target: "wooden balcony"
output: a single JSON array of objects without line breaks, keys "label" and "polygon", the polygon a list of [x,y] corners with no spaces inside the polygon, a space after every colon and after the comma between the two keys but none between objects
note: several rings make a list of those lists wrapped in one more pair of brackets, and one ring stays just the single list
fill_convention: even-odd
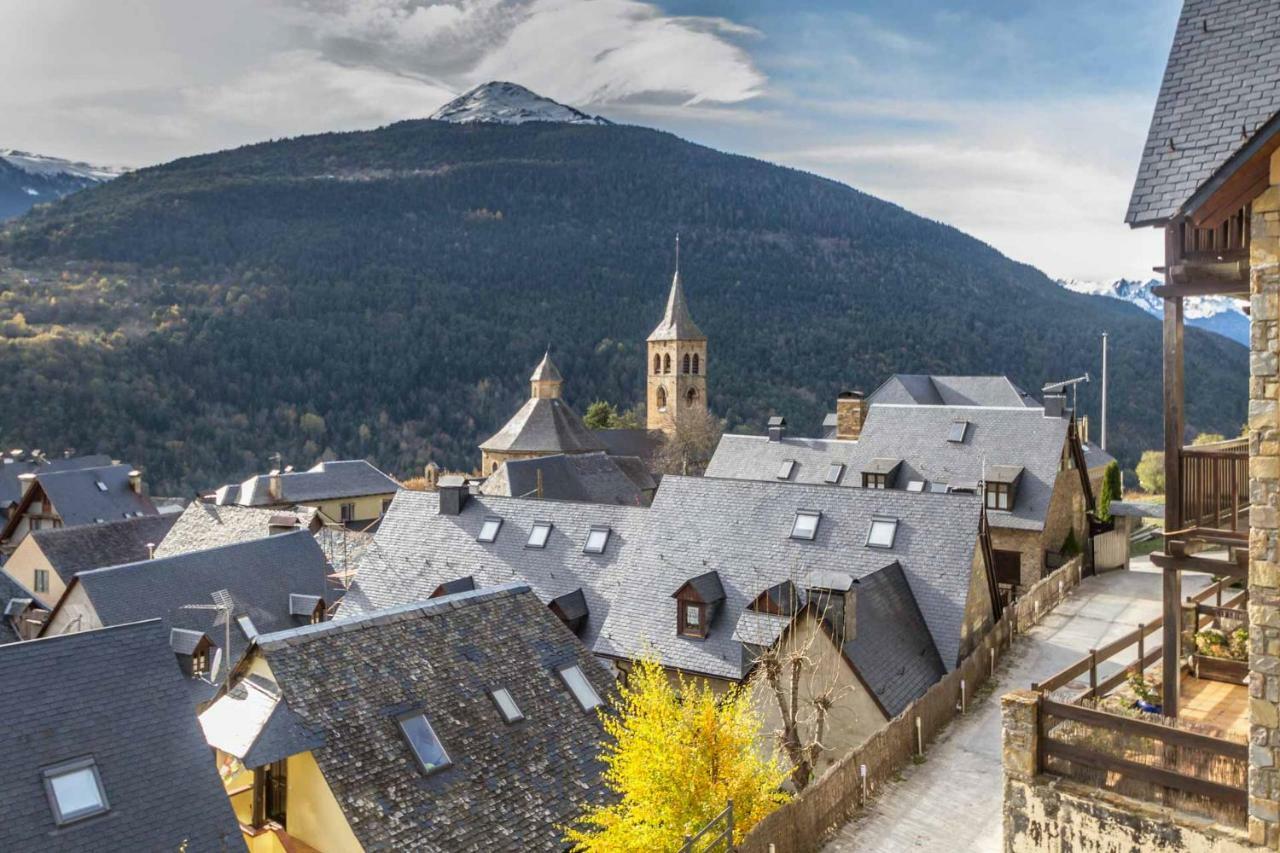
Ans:
[{"label": "wooden balcony", "polygon": [[1184,447],[1179,450],[1180,487],[1180,528],[1166,533],[1167,540],[1194,541],[1229,546],[1248,541],[1249,480],[1248,439],[1240,438],[1211,444]]}]

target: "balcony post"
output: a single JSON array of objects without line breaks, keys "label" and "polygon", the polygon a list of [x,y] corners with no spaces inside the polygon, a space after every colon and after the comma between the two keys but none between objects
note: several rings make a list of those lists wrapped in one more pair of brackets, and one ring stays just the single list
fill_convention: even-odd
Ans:
[{"label": "balcony post", "polygon": [[[1164,299],[1163,316],[1163,355],[1165,478],[1165,532],[1181,530],[1183,526],[1181,449],[1184,437],[1183,416],[1183,299],[1179,295]],[[1180,687],[1181,591],[1181,573],[1175,569],[1166,569],[1163,574],[1162,677],[1162,712],[1168,716],[1177,716]],[[1165,237],[1166,269],[1171,269],[1182,256],[1182,223],[1175,221],[1166,226]]]}]

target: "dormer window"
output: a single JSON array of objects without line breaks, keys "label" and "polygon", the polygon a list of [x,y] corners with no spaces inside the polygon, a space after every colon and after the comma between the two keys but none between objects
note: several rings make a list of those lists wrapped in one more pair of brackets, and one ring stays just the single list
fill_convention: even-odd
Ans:
[{"label": "dormer window", "polygon": [[791,478],[795,465],[795,460],[787,459],[781,463],[777,473],[777,478],[781,480],[787,480]]},{"label": "dormer window", "polygon": [[956,420],[951,423],[946,440],[950,443],[963,443],[965,439],[969,422],[962,420]]},{"label": "dormer window", "polygon": [[210,665],[209,645],[205,644],[194,652],[191,657],[191,676],[194,678],[205,678],[209,677]]},{"label": "dormer window", "polygon": [[836,462],[829,465],[824,479],[827,484],[839,484],[843,476],[845,469],[845,464]]},{"label": "dormer window", "polygon": [[717,572],[711,571],[691,579],[681,586],[673,595],[677,605],[677,635],[700,639],[707,636],[725,597]]},{"label": "dormer window", "polygon": [[992,465],[987,468],[984,489],[984,497],[985,505],[988,510],[1003,511],[1011,510],[1015,503],[1017,485],[1023,471],[1022,466],[1006,465]]},{"label": "dormer window", "polygon": [[106,812],[109,808],[96,763],[92,757],[85,757],[43,769],[42,775],[46,792],[56,824],[60,826]]},{"label": "dormer window", "polygon": [[584,546],[584,553],[591,554],[603,554],[606,548],[611,531],[609,527],[596,526],[591,528],[588,534],[586,542]]},{"label": "dormer window", "polygon": [[872,489],[878,489],[882,490],[887,488],[887,475],[880,473],[863,473],[863,488]]},{"label": "dormer window", "polygon": [[320,596],[291,593],[289,597],[289,611],[291,616],[305,618],[311,624],[316,624],[323,621],[324,609],[324,601]]},{"label": "dormer window", "polygon": [[552,522],[539,521],[534,523],[526,544],[527,548],[541,549],[545,548],[552,528]]},{"label": "dormer window", "polygon": [[816,536],[822,513],[815,511],[798,510],[796,514],[790,536],[791,539],[813,540]]},{"label": "dormer window", "polygon": [[986,508],[994,510],[1009,510],[1011,505],[1010,496],[1010,484],[1000,483],[988,483],[986,487]]},{"label": "dormer window", "polygon": [[889,458],[875,458],[868,461],[862,471],[862,488],[877,489],[886,489],[893,488],[896,476],[902,460]]},{"label": "dormer window", "polygon": [[867,547],[882,548],[892,548],[896,537],[896,531],[898,523],[897,519],[873,518],[868,533],[866,543]]},{"label": "dormer window", "polygon": [[502,524],[502,519],[497,517],[487,517],[483,522],[479,533],[477,536],[477,541],[483,543],[491,543],[495,542]]}]

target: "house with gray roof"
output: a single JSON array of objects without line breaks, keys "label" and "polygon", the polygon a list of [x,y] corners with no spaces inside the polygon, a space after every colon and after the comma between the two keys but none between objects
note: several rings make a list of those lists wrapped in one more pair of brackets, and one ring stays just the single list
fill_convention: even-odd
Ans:
[{"label": "house with gray roof", "polygon": [[586,806],[603,801],[599,744],[605,735],[597,712],[610,693],[613,677],[525,584],[509,584],[371,611],[348,619],[262,635],[241,679],[200,716],[208,743],[238,771],[227,780],[228,792],[246,791],[246,836],[272,823],[297,842],[325,850],[564,850],[562,826],[572,823]]},{"label": "house with gray roof", "polygon": [[109,455],[99,454],[76,457],[50,458],[42,455],[24,456],[21,451],[14,451],[4,456],[0,465],[0,516],[7,520],[11,511],[21,499],[25,482],[20,479],[22,474],[43,472],[50,473],[56,471],[95,467],[106,467],[113,463]]},{"label": "house with gray roof", "polygon": [[283,509],[304,506],[314,508],[326,522],[350,524],[361,530],[379,519],[399,486],[397,482],[364,459],[324,461],[304,471],[273,470],[266,474],[253,476],[241,483],[222,486],[212,496],[216,505]]},{"label": "house with gray roof", "polygon": [[39,685],[37,690],[6,690],[0,708],[5,723],[0,732],[0,788],[5,818],[0,824],[0,849],[78,851],[126,850],[211,851],[243,849],[236,817],[222,790],[217,768],[200,730],[184,686],[167,647],[168,631],[159,619],[0,646],[0,676],[12,685]]},{"label": "house with gray roof", "polygon": [[642,460],[636,457],[618,457],[598,451],[578,454],[559,454],[536,458],[505,461],[485,479],[479,490],[484,495],[535,498],[641,506],[651,500],[657,484]]},{"label": "house with gray roof", "polygon": [[317,510],[304,506],[281,509],[216,504],[204,501],[193,501],[177,518],[168,532],[156,546],[155,557],[165,557],[248,541],[298,529],[308,529],[315,532],[321,525]]},{"label": "house with gray roof", "polygon": [[29,640],[37,636],[48,614],[48,610],[30,590],[5,573],[0,573],[0,644]]},{"label": "house with gray roof", "polygon": [[1002,375],[979,376],[912,374],[894,374],[868,396],[869,404],[884,403],[955,406],[1039,407],[1041,403],[1006,377]]},{"label": "house with gray roof", "polygon": [[[1101,468],[1090,474],[1072,415],[1059,396],[1051,395],[1044,406],[961,405],[937,403],[870,403],[859,395],[843,395],[837,402],[846,425],[857,424],[844,432],[849,438],[815,439],[790,437],[781,418],[767,436],[723,435],[706,472],[711,477],[831,485],[851,489],[899,490],[911,493],[957,492],[982,494],[991,530],[997,579],[1008,595],[1015,595],[1058,563],[1070,536],[1082,548],[1089,530],[1087,514],[1093,503],[1093,478],[1101,478]],[[1102,451],[1095,451],[1094,460],[1105,467]]]},{"label": "house with gray roof", "polygon": [[30,531],[96,524],[157,514],[157,510],[145,493],[140,472],[129,465],[119,464],[102,467],[30,472],[19,476],[25,490],[0,533],[0,552],[7,559]]},{"label": "house with gray roof", "polygon": [[198,705],[211,699],[226,677],[228,667],[235,668],[257,635],[323,620],[343,591],[329,578],[330,568],[320,547],[308,530],[297,531],[205,550],[76,573],[44,625],[41,636],[53,636],[154,618],[160,619],[168,632],[167,641],[187,681],[192,702]]}]

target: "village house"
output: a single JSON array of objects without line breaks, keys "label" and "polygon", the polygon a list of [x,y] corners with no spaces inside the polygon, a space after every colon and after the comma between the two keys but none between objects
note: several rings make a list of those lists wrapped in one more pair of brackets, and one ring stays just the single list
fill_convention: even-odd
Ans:
[{"label": "village house", "polygon": [[227,790],[252,849],[263,835],[333,853],[367,850],[564,850],[561,827],[605,796],[597,750],[604,735],[597,711],[609,694],[614,678],[524,585],[508,585],[453,595],[262,636],[232,688],[201,714],[200,721],[224,771]]},{"label": "village house", "polygon": [[85,468],[111,466],[112,460],[108,455],[102,454],[77,457],[49,458],[36,451],[29,455],[20,450],[14,450],[5,455],[0,463],[0,517],[6,522],[22,497],[24,483],[20,478],[22,474],[43,472],[50,473],[57,471]]},{"label": "village house", "polygon": [[94,524],[36,530],[24,537],[2,568],[4,573],[35,593],[40,604],[50,608],[56,603],[75,574],[81,571],[149,559],[156,553],[156,547],[166,536],[177,517],[171,515],[149,515]]},{"label": "village house", "polygon": [[[1004,697],[1005,849],[1015,851],[1115,848],[1235,851],[1280,848],[1280,401],[1280,9],[1272,0],[1185,0],[1125,220],[1133,227],[1158,227],[1164,232],[1163,285],[1153,289],[1163,301],[1165,531],[1162,548],[1150,557],[1163,574],[1163,614],[1158,626],[1141,627],[1042,683]],[[1201,296],[1247,298],[1251,330],[1248,436],[1208,445],[1188,445],[1184,375],[1185,300]],[[1085,692],[1065,690],[1072,675],[1096,672],[1097,661],[1146,675],[1147,704],[1157,706],[1160,714],[1134,720],[1126,685],[1108,677]],[[1203,572],[1221,579],[1222,599],[1184,598],[1183,572]]]},{"label": "village house", "polygon": [[5,691],[0,707],[6,725],[0,728],[0,790],[6,818],[0,822],[0,848],[9,851],[165,850],[212,851],[243,849],[235,816],[227,801],[215,766],[167,646],[169,630],[157,619],[0,647],[0,675],[8,684],[32,687]]},{"label": "village house", "polygon": [[30,531],[94,524],[157,514],[157,510],[144,492],[141,473],[127,464],[91,468],[28,472],[19,476],[23,492],[0,533],[0,555],[7,559]]},{"label": "village house", "polygon": [[303,529],[316,533],[322,527],[318,511],[309,507],[295,507],[288,509],[276,509],[214,504],[202,501],[194,501],[177,518],[168,532],[156,546],[154,556],[159,558],[230,545]]},{"label": "village house", "polygon": [[[1089,537],[1093,492],[1073,416],[1061,395],[1047,395],[1043,406],[1028,398],[1004,377],[950,377],[948,388],[965,388],[971,393],[920,402],[905,392],[914,386],[902,379],[930,379],[926,377],[895,377],[870,398],[848,391],[837,400],[839,422],[834,439],[812,439],[789,436],[784,418],[772,418],[767,436],[727,434],[723,436],[707,469],[707,476],[916,493],[966,492],[982,494],[990,527],[994,569],[1003,597],[1012,598],[1070,557],[1070,538],[1082,550]],[[895,402],[871,403],[877,397]]]},{"label": "village house", "polygon": [[658,485],[641,458],[628,456],[618,457],[597,451],[578,454],[560,454],[529,459],[505,461],[480,484],[479,491],[484,495],[608,503],[637,506],[648,505]]},{"label": "village house", "polygon": [[214,493],[213,502],[220,506],[234,505],[244,507],[287,509],[300,505],[315,508],[326,523],[338,523],[364,529],[374,524],[385,511],[399,486],[396,481],[364,460],[340,460],[319,463],[306,471],[274,470],[264,475],[256,475],[239,484],[224,485]]},{"label": "village house", "polygon": [[0,572],[0,644],[29,640],[37,636],[48,614],[47,608],[43,607],[32,592],[6,574]]},{"label": "village house", "polygon": [[260,632],[270,632],[322,621],[342,591],[328,579],[329,566],[319,545],[307,530],[293,532],[200,551],[76,573],[44,625],[41,636],[58,636],[158,617],[167,631],[166,641],[186,680],[193,705],[210,700]]}]

